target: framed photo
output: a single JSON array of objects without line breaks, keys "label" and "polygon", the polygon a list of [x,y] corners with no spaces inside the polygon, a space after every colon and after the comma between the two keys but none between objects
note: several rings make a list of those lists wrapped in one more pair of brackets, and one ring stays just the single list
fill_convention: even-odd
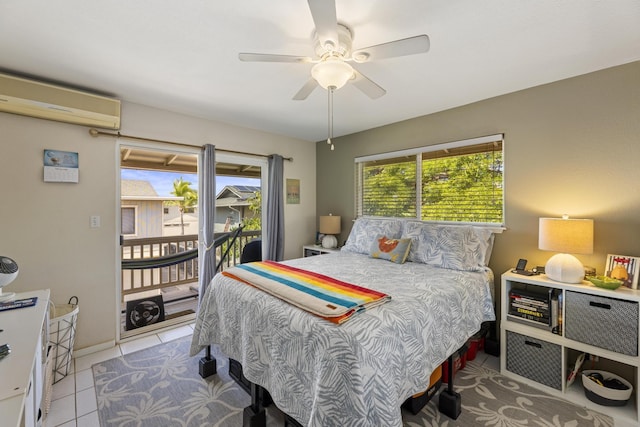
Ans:
[{"label": "framed photo", "polygon": [[623,280],[623,286],[633,289],[638,289],[638,271],[640,263],[640,258],[628,256],[612,254],[608,254],[607,257],[605,269],[605,276]]},{"label": "framed photo", "polygon": [[300,204],[300,179],[286,179],[286,204]]}]

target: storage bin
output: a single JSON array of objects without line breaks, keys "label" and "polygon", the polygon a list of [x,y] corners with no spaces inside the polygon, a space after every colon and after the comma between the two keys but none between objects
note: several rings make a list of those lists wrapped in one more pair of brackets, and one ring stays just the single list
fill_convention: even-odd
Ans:
[{"label": "storage bin", "polygon": [[401,407],[408,410],[415,415],[420,412],[423,408],[439,390],[442,384],[442,365],[440,365],[430,374],[430,383],[429,388],[425,391],[412,396],[405,401]]},{"label": "storage bin", "polygon": [[473,361],[477,355],[478,352],[484,350],[484,346],[485,336],[474,336],[468,340],[468,344],[467,342],[468,347],[466,361]]},{"label": "storage bin", "polygon": [[562,350],[561,346],[523,335],[511,331],[507,331],[506,340],[506,369],[511,372],[558,390],[562,390]]},{"label": "storage bin", "polygon": [[[466,344],[462,348],[455,352],[453,360],[453,377],[459,371],[464,369],[466,367],[468,348]],[[442,382],[448,384],[449,380],[449,358],[442,365]]]},{"label": "storage bin", "polygon": [[68,374],[72,360],[73,349],[75,338],[77,320],[77,316],[79,312],[78,297],[72,296],[67,304],[57,305],[50,303],[49,341],[52,346],[53,374],[53,383],[56,383],[64,378]]},{"label": "storage bin", "polygon": [[571,339],[626,355],[638,356],[638,302],[628,301],[571,291],[567,291],[565,299],[565,317],[564,322],[565,336]]}]

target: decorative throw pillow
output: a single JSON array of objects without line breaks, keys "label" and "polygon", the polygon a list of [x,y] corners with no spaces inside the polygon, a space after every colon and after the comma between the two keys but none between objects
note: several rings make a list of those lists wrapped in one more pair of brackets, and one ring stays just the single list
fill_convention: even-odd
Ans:
[{"label": "decorative throw pillow", "polygon": [[428,264],[444,268],[466,271],[480,271],[485,269],[488,263],[493,243],[493,234],[490,230],[464,225],[449,225],[415,222],[409,222],[405,225],[403,238],[412,238],[412,244],[409,256],[410,261]]},{"label": "decorative throw pillow", "polygon": [[370,257],[389,260],[395,263],[401,264],[405,262],[409,253],[411,243],[411,239],[407,238],[403,239],[396,239],[388,238],[384,235],[378,235],[371,248]]},{"label": "decorative throw pillow", "polygon": [[390,238],[400,238],[402,233],[402,221],[395,219],[388,219],[366,218],[361,217],[355,221],[345,245],[342,249],[342,251],[368,255],[377,236],[384,235]]}]

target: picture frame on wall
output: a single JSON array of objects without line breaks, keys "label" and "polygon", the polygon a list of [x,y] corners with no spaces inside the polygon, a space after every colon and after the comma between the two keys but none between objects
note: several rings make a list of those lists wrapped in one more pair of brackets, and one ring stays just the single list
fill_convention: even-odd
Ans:
[{"label": "picture frame on wall", "polygon": [[607,257],[605,269],[605,276],[619,279],[623,281],[623,286],[632,289],[638,289],[638,281],[639,277],[638,270],[640,266],[640,257],[629,256],[613,254],[608,254]]},{"label": "picture frame on wall", "polygon": [[300,204],[300,179],[286,179],[286,204]]}]

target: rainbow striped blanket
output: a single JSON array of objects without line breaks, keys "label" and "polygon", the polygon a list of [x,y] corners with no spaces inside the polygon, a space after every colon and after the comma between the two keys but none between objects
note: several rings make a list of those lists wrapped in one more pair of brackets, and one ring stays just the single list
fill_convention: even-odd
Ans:
[{"label": "rainbow striped blanket", "polygon": [[354,314],[383,303],[391,299],[389,295],[342,281],[317,273],[297,268],[271,261],[264,261],[237,265],[222,272],[222,274],[262,290],[304,310],[335,323],[340,324],[351,318]]}]

